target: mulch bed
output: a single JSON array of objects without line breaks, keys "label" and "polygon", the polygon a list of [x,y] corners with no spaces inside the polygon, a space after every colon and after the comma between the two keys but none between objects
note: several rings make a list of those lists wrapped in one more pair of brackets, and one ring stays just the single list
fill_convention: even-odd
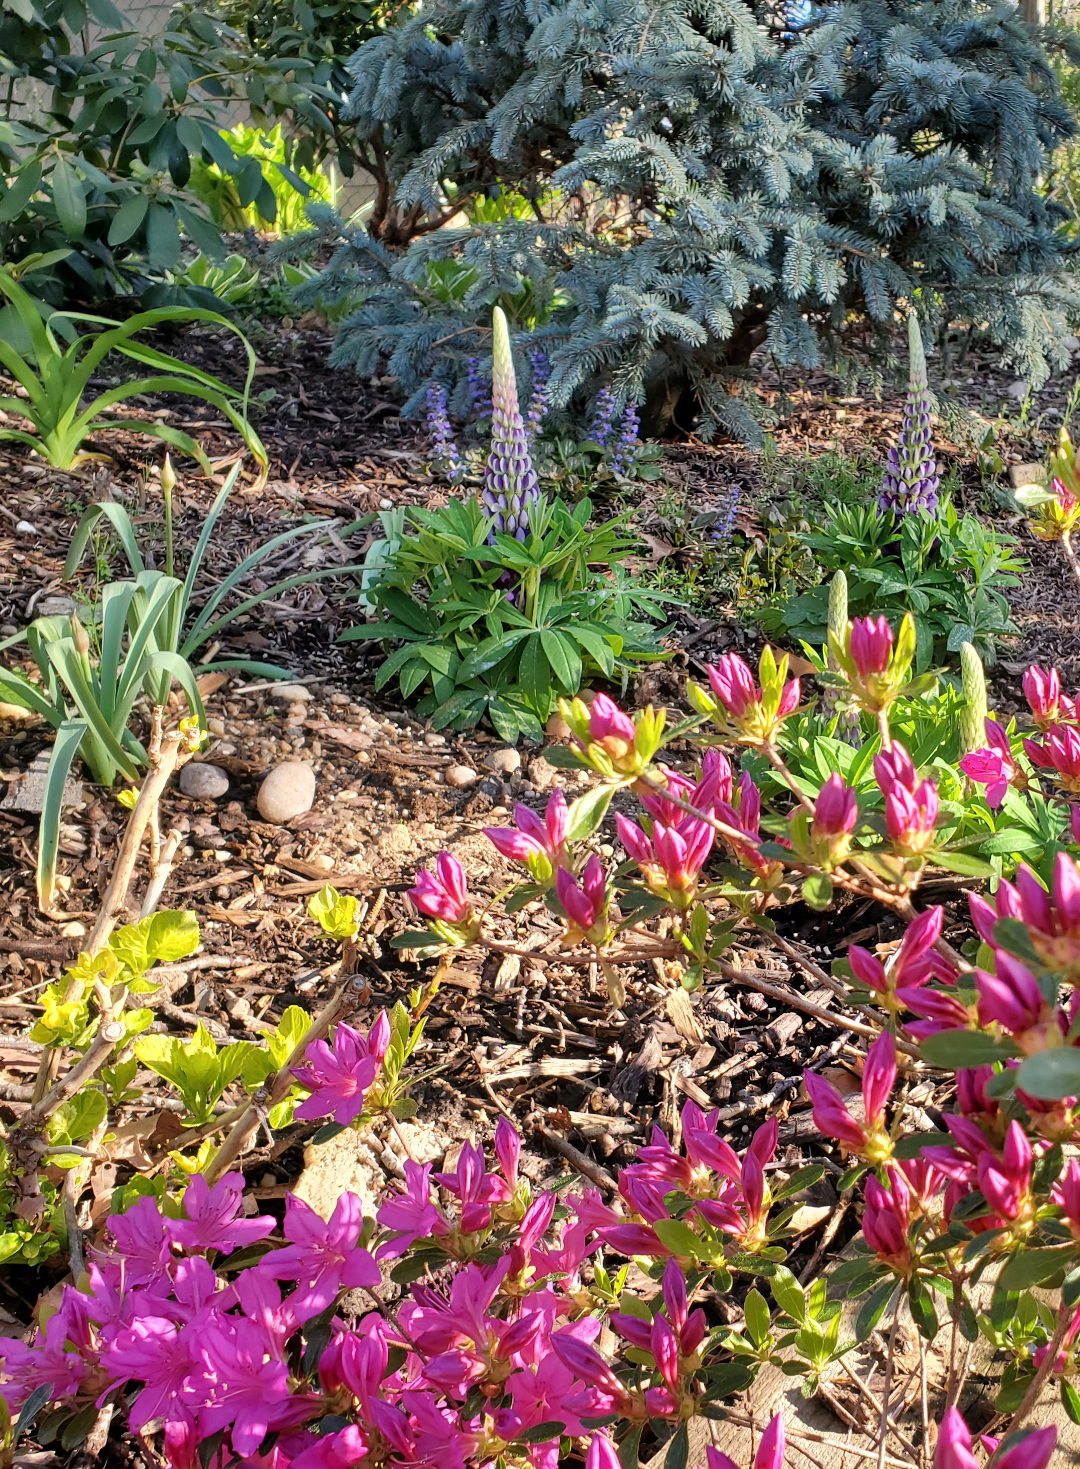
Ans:
[{"label": "mulch bed", "polygon": [[[171,792],[164,816],[188,822],[185,855],[165,895],[168,906],[191,905],[202,924],[203,951],[194,963],[177,966],[154,1000],[161,1028],[183,1035],[204,1023],[218,1039],[250,1039],[294,1002],[314,1010],[332,989],[337,947],[317,937],[304,909],[310,895],[328,880],[362,898],[374,991],[366,1021],[436,971],[399,955],[388,940],[415,923],[403,894],[415,871],[444,846],[461,856],[480,891],[494,893],[510,874],[481,831],[504,822],[515,799],[539,806],[556,780],[573,796],[585,784],[525,750],[522,768],[505,779],[485,763],[501,743],[481,733],[460,737],[427,731],[390,693],[373,693],[374,656],[334,639],[355,615],[333,579],[292,591],[235,626],[221,653],[286,663],[307,686],[310,698],[285,702],[252,677],[206,682],[212,760],[231,777],[226,797],[202,804]],[[737,1147],[769,1112],[781,1116],[782,1168],[822,1159],[830,1170],[811,1199],[793,1269],[807,1273],[848,1234],[832,1182],[841,1169],[813,1129],[800,1081],[803,1066],[826,1066],[854,1088],[865,1042],[848,1028],[801,1007],[828,1008],[831,996],[749,929],[734,959],[774,991],[773,998],[748,984],[716,983],[688,998],[659,959],[628,968],[625,1017],[613,1020],[601,975],[559,957],[555,925],[541,913],[495,923],[498,937],[523,955],[459,956],[442,968],[417,1069],[435,1072],[416,1089],[420,1122],[484,1132],[503,1108],[523,1123],[535,1149],[606,1188],[657,1122],[670,1129],[685,1097],[715,1107]],[[298,516],[319,516],[343,532],[355,518],[396,504],[427,504],[445,491],[425,470],[426,447],[386,386],[327,369],[325,336],[283,332],[260,371],[257,387],[274,389],[258,427],[273,456],[270,482],[257,492],[239,490],[214,540],[208,570],[215,579]],[[32,880],[37,817],[0,809],[0,1105],[9,1117],[24,1104],[37,1057],[14,1040],[34,1021],[36,993],[78,950],[109,874],[124,813],[111,793],[88,790],[83,805],[67,813],[61,850],[65,918],[50,924],[37,913]],[[159,500],[146,482],[147,441],[112,435],[112,465],[60,475],[12,450],[0,450],[0,638],[24,627],[44,598],[72,594],[61,582],[64,555],[81,507],[109,494],[133,504],[148,547],[160,542]],[[1080,637],[1069,570],[1055,549],[1024,541],[1032,572],[1013,602],[1022,633],[1003,664],[1002,699],[1018,699],[1018,672],[1030,661],[1057,662],[1074,683],[1080,680]],[[844,398],[838,384],[813,376],[786,389],[792,408],[773,433],[780,458],[836,447],[847,453],[883,445],[899,425],[901,391],[873,400]],[[669,445],[671,473],[696,504],[719,503],[737,479],[749,517],[762,482],[759,459],[737,446]],[[784,934],[824,966],[850,942],[891,945],[901,936],[891,917],[854,902],[821,917],[797,905],[781,913]],[[755,640],[727,606],[683,622],[684,649],[668,668],[643,677],[635,698],[675,701],[686,665]],[[313,810],[282,828],[260,821],[254,800],[262,774],[281,758],[299,756],[315,765],[318,792]],[[12,779],[50,742],[34,721],[0,718],[0,776]],[[288,1140],[248,1159],[270,1198],[304,1165],[300,1144]],[[235,453],[235,438],[181,399],[155,409],[176,426],[199,431],[212,456]],[[215,487],[187,476],[177,491],[181,555],[196,538]],[[967,367],[969,406],[995,414],[1008,399],[1009,378],[982,365]],[[236,374],[240,359],[213,336],[191,335],[165,344],[218,372]],[[942,459],[959,463],[970,508],[993,508],[960,444],[943,444]],[[962,885],[946,878],[932,893],[949,906],[953,936],[963,935]],[[918,1128],[934,1124],[933,1094],[927,1087],[907,1100]],[[323,551],[329,566],[363,550],[364,533]],[[1041,413],[1059,412],[1066,385],[1056,381],[1037,400]],[[451,763],[477,772],[467,790],[444,784]],[[1031,440],[1004,441],[1013,460],[1036,457]],[[291,569],[285,555],[262,573],[265,585]],[[611,818],[597,836],[602,854],[613,856]],[[122,556],[106,550],[112,575],[127,575]],[[145,1108],[151,1112],[157,1081],[145,1074]]]}]

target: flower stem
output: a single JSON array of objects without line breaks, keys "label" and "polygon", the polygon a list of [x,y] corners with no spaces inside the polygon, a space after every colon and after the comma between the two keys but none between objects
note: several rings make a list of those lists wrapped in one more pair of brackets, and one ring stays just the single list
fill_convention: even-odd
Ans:
[{"label": "flower stem", "polygon": [[1071,532],[1066,532],[1061,539],[1061,544],[1074,575],[1080,584],[1080,562],[1071,541]]}]

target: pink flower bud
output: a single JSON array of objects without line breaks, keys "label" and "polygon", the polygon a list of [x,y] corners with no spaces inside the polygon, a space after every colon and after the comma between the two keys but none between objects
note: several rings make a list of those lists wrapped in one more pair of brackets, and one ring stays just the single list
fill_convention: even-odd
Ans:
[{"label": "pink flower bud", "polygon": [[609,747],[612,754],[623,755],[634,745],[636,732],[632,720],[622,712],[608,695],[600,693],[595,696],[591,707],[589,730],[591,740]]},{"label": "pink flower bud", "polygon": [[887,669],[893,644],[893,636],[886,617],[882,615],[876,619],[872,617],[854,619],[851,626],[850,643],[850,654],[859,676],[864,678],[876,674],[883,674]]},{"label": "pink flower bud", "polygon": [[754,1469],[782,1469],[786,1448],[786,1437],[783,1418],[778,1412],[770,1422],[763,1433],[754,1461]]},{"label": "pink flower bud", "polygon": [[1034,664],[1025,671],[1022,681],[1023,691],[1028,702],[1037,727],[1041,730],[1047,730],[1058,721],[1061,695],[1060,677],[1056,668],[1051,668],[1049,672]]},{"label": "pink flower bud", "polygon": [[935,1456],[935,1469],[979,1469],[978,1462],[972,1451],[972,1437],[956,1407],[949,1407],[944,1414],[939,1430]]},{"label": "pink flower bud", "polygon": [[622,1469],[616,1446],[606,1433],[595,1431],[592,1436],[586,1456],[585,1469]]},{"label": "pink flower bud", "polygon": [[864,1067],[862,1085],[866,1128],[883,1127],[885,1122],[885,1107],[891,1093],[896,1077],[895,1046],[892,1035],[883,1031],[869,1049]]},{"label": "pink flower bud", "polygon": [[459,861],[445,850],[436,858],[436,875],[424,870],[417,873],[414,888],[407,894],[421,913],[451,924],[459,924],[467,921],[471,912],[468,899],[467,879]]},{"label": "pink flower bud", "polygon": [[607,905],[606,876],[602,865],[596,856],[591,856],[584,867],[580,887],[566,868],[560,868],[556,876],[556,895],[570,922],[587,934],[605,917]]},{"label": "pink flower bud", "polygon": [[500,1116],[495,1133],[494,1148],[503,1176],[511,1190],[516,1189],[518,1178],[518,1165],[521,1148],[521,1137],[510,1121],[505,1116]]},{"label": "pink flower bud", "polygon": [[850,834],[854,828],[858,817],[858,806],[856,793],[847,787],[838,774],[832,774],[821,788],[814,803],[814,813],[812,825],[812,836],[816,839]]},{"label": "pink flower bud", "polygon": [[728,714],[735,719],[740,718],[749,706],[760,701],[752,672],[747,664],[736,654],[728,654],[721,657],[716,665],[708,665],[707,671],[710,684],[714,693]]}]

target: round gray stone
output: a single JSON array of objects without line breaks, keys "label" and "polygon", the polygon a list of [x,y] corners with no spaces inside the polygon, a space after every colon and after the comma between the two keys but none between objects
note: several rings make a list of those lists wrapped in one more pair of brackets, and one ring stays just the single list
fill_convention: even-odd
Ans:
[{"label": "round gray stone", "polygon": [[186,764],[181,770],[179,780],[180,789],[183,794],[194,799],[209,800],[217,799],[225,794],[229,787],[229,780],[226,772],[212,764],[199,762]]},{"label": "round gray stone", "polygon": [[257,799],[258,810],[263,819],[271,824],[280,825],[309,811],[314,801],[316,783],[314,769],[309,764],[293,761],[280,764],[268,773],[260,787]]}]

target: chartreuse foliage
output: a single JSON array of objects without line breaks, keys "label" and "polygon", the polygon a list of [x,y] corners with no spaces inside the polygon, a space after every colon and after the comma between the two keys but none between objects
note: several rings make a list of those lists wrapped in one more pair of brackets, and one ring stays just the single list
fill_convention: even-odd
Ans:
[{"label": "chartreuse foliage", "polygon": [[[489,356],[488,311],[497,302],[526,339],[550,351],[552,404],[581,405],[609,382],[623,401],[645,401],[652,425],[699,412],[702,431],[754,431],[753,405],[726,392],[723,381],[762,344],[781,365],[813,366],[836,359],[841,328],[856,320],[884,355],[898,303],[916,301],[926,326],[966,321],[995,341],[1023,375],[1039,382],[1060,354],[1073,292],[1066,275],[1061,209],[1039,187],[1051,153],[1076,128],[1050,65],[1050,50],[1078,48],[1065,28],[1041,30],[970,0],[935,6],[888,0],[813,9],[782,35],[765,0],[709,1],[689,11],[676,0],[592,0],[527,9],[492,0],[434,0],[406,24],[365,42],[353,60],[349,113],[379,181],[379,200],[367,230],[322,218],[337,251],[324,277],[324,291],[365,288],[367,300],[339,331],[333,360],[367,375],[384,362],[418,404],[429,379],[458,383],[463,408],[469,355]],[[431,224],[471,207],[472,219],[440,230]],[[487,208],[496,198],[524,199],[529,210]],[[459,292],[438,288],[454,270]]]}]

